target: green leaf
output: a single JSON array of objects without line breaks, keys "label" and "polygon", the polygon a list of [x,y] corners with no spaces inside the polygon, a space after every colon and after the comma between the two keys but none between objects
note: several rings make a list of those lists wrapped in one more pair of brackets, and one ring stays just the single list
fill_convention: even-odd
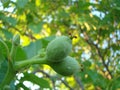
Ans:
[{"label": "green leaf", "polygon": [[3,12],[0,12],[0,20],[4,20],[3,19],[5,16]]},{"label": "green leaf", "polygon": [[[107,81],[103,76],[99,74],[95,71],[91,70],[87,71],[89,77],[92,81],[95,86],[98,86],[102,88],[103,89],[105,89],[107,85],[108,82]],[[96,82],[97,82],[97,83],[96,84]]]},{"label": "green leaf", "polygon": [[43,22],[38,22],[40,23],[31,23],[30,22],[29,27],[34,33],[38,33],[42,30]]},{"label": "green leaf", "polygon": [[83,66],[86,68],[89,68],[91,66],[91,62],[88,60],[87,60],[83,62]]},{"label": "green leaf", "polygon": [[92,81],[90,77],[88,76],[87,72],[88,70],[85,71],[85,70],[81,73],[82,72],[78,73],[78,77],[82,80],[83,83],[87,84],[92,83]]},{"label": "green leaf", "polygon": [[1,69],[1,64],[5,59],[4,55],[0,52],[0,67]]},{"label": "green leaf", "polygon": [[41,39],[43,46],[43,48],[47,48],[46,47],[50,41],[54,39],[56,37],[54,36],[51,35],[51,36],[43,38],[44,39]]},{"label": "green leaf", "polygon": [[107,90],[120,90],[120,83],[119,85],[120,81],[120,76],[116,76],[118,77],[115,77],[108,83]]},{"label": "green leaf", "polygon": [[6,22],[10,24],[11,26],[15,26],[17,24],[17,20],[15,18],[11,17],[5,17]]},{"label": "green leaf", "polygon": [[16,90],[15,84],[13,83],[15,83],[13,79],[10,84],[10,90]]},{"label": "green leaf", "polygon": [[7,62],[8,61],[4,59],[4,60],[1,65],[0,70],[0,84],[4,78],[8,68]]},{"label": "green leaf", "polygon": [[40,49],[42,48],[42,44],[41,40],[38,40],[36,41],[29,44],[31,45],[24,47],[24,49],[26,53],[28,58],[30,58],[38,54]]},{"label": "green leaf", "polygon": [[[3,43],[1,41],[0,44],[0,53],[5,57],[7,57],[7,50]],[[6,45],[9,47],[7,48],[11,48],[11,43],[6,41],[7,42],[3,42],[7,44]]]},{"label": "green leaf", "polygon": [[27,57],[26,53],[22,47],[21,49],[20,45],[17,49],[17,50],[15,54],[15,58],[14,58],[16,61],[23,60],[27,59]]},{"label": "green leaf", "polygon": [[1,40],[0,43],[0,69],[1,67],[1,63],[5,60],[5,56],[4,55],[6,51],[6,49]]},{"label": "green leaf", "polygon": [[26,87],[23,83],[24,82],[21,83],[20,81],[20,83],[16,85],[16,90],[20,90],[18,89],[23,88],[25,90],[30,90],[30,89]]},{"label": "green leaf", "polygon": [[[2,82],[7,72],[8,68],[7,60],[5,58],[4,61],[2,63],[0,68],[0,85]],[[11,81],[10,86],[8,85],[9,88],[10,88],[10,90],[15,90],[14,80]],[[9,90],[8,88],[7,90]],[[6,90],[6,89],[5,90]]]},{"label": "green leaf", "polygon": [[26,4],[27,4],[29,0],[17,0],[17,4],[18,8],[24,8]]},{"label": "green leaf", "polygon": [[1,0],[2,3],[4,7],[5,8],[9,6],[10,0]]},{"label": "green leaf", "polygon": [[5,29],[2,29],[2,31],[4,34],[7,40],[8,38],[8,40],[11,39],[13,36],[13,34],[9,31]]},{"label": "green leaf", "polygon": [[[27,55],[24,49],[20,46],[19,47],[18,45],[17,50],[14,55],[14,59],[18,61],[18,60],[22,60],[27,59]],[[4,45],[2,45],[4,44],[0,42],[0,57],[1,55],[0,62],[4,57],[7,58],[7,51]],[[6,41],[5,43],[6,43],[9,49],[9,52],[11,50],[11,46],[12,46],[11,42]]]},{"label": "green leaf", "polygon": [[32,74],[28,73],[30,74],[27,73],[24,73],[24,77],[20,80],[24,81],[27,80],[32,82],[33,83],[38,85],[42,88],[50,88],[49,82],[46,80],[42,78],[37,77],[36,75]]},{"label": "green leaf", "polygon": [[120,11],[120,7],[114,7],[112,8]]},{"label": "green leaf", "polygon": [[29,12],[26,16],[26,19],[28,24],[34,21],[34,18],[32,14],[30,13]]},{"label": "green leaf", "polygon": [[119,72],[120,70],[120,64],[117,64],[116,66],[118,69]]},{"label": "green leaf", "polygon": [[64,18],[69,18],[69,14],[64,10],[60,10],[62,11],[59,11],[58,17],[61,18],[63,18],[64,15]]}]

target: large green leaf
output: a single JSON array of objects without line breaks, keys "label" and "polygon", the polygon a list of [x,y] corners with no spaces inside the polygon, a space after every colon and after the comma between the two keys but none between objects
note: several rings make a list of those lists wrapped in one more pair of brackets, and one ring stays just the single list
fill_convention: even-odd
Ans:
[{"label": "large green leaf", "polygon": [[38,54],[39,54],[39,53],[42,48],[46,48],[46,47],[50,41],[54,39],[56,37],[55,36],[51,36],[38,40],[34,41],[36,42],[29,43],[31,44],[25,47],[24,48],[25,51],[27,55],[27,58],[30,58]]},{"label": "large green leaf", "polygon": [[[5,76],[8,69],[8,66],[7,59],[4,59],[4,60],[1,65],[0,70],[0,84],[1,84]],[[10,84],[9,86],[8,84],[8,88],[10,88],[10,90],[15,90],[14,80],[12,80]],[[6,89],[5,88],[5,90],[6,90]],[[7,90],[8,90],[8,89],[7,88]]]},{"label": "large green leaf", "polygon": [[[20,46],[18,46],[15,53],[14,54],[14,59],[17,60],[22,60],[27,59],[27,57],[26,53],[22,47]],[[5,46],[4,46],[2,42],[0,42],[0,53],[1,55],[0,62],[2,59],[3,58],[5,57],[6,59],[8,55],[7,54],[7,50]],[[12,45],[12,43],[8,41],[5,41],[6,45],[8,46],[9,52],[10,52]]]},{"label": "large green leaf", "polygon": [[[9,47],[11,47],[11,43],[9,42],[0,41],[0,65],[2,61],[6,58],[7,58],[8,54],[7,56],[8,52],[7,54],[7,48],[5,47],[7,46],[9,50]],[[5,45],[3,44],[6,44],[6,46]],[[2,40],[2,39],[1,38],[1,40]],[[2,44],[2,42],[3,42],[3,43]]]},{"label": "large green leaf", "polygon": [[38,54],[40,49],[42,48],[42,44],[41,40],[38,40],[36,41],[29,44],[31,45],[24,47],[24,49],[26,53],[28,58],[30,58]]},{"label": "large green leaf", "polygon": [[20,46],[18,47],[17,48],[15,55],[14,54],[15,58],[14,59],[18,61],[18,60],[22,60],[27,59],[27,55],[23,48],[21,48]]},{"label": "large green leaf", "polygon": [[22,81],[26,81],[26,80],[38,85],[42,88],[50,88],[49,82],[43,78],[40,78],[33,74],[29,73],[24,73],[24,77],[21,78]]}]

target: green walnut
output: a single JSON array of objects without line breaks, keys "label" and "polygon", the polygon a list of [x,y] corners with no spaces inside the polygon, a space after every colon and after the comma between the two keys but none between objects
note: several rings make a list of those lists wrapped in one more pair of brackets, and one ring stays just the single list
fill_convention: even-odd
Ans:
[{"label": "green walnut", "polygon": [[70,38],[66,36],[60,36],[56,38],[49,43],[46,49],[46,56],[48,61],[53,62],[59,62],[64,58],[71,52],[72,48],[72,42]]},{"label": "green walnut", "polygon": [[50,65],[57,73],[62,75],[65,76],[69,76],[75,73],[80,70],[80,66],[76,59],[75,59],[72,57],[68,56],[65,58],[60,62],[54,63],[50,63]]}]

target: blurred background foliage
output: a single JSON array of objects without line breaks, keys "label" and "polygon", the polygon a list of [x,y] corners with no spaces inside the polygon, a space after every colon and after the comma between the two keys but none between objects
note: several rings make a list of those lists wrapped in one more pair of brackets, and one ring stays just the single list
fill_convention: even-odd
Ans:
[{"label": "blurred background foliage", "polygon": [[[16,79],[11,82],[11,90],[41,90],[100,90],[120,90],[120,0],[1,0],[0,5],[0,38],[4,40],[11,49],[11,40],[14,34],[19,34],[21,38],[20,42],[21,46],[18,48],[15,59],[18,60],[23,60],[27,58],[30,58],[37,54],[43,52],[49,42],[57,36],[63,35],[67,35],[72,34],[70,35],[75,36],[78,38],[73,39],[73,47],[72,51],[71,56],[75,57],[80,63],[81,69],[78,74],[68,77],[64,77],[59,75],[55,72],[47,65],[37,65],[29,66],[23,71],[25,72],[20,72],[16,75]],[[4,48],[0,42],[0,82],[1,82],[6,72],[7,67],[5,61],[4,55],[6,55]]]}]

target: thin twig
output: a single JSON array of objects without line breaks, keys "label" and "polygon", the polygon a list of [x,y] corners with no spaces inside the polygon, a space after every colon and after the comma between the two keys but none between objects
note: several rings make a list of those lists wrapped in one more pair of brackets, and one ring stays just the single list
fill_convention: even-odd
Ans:
[{"label": "thin twig", "polygon": [[96,49],[97,53],[99,56],[101,60],[104,67],[105,67],[109,74],[111,78],[113,77],[109,69],[107,64],[105,63],[104,56],[102,56],[101,52],[97,44],[94,44],[93,42],[84,30],[80,28],[81,31],[84,35],[84,40],[90,45],[94,46]]},{"label": "thin twig", "polygon": [[[9,28],[13,28],[13,29],[21,34],[22,34],[22,31],[14,26],[10,25],[7,21],[4,20],[4,21],[8,26]],[[32,34],[24,32],[23,35],[24,35],[34,40],[36,40],[36,39]]]},{"label": "thin twig", "polygon": [[42,70],[39,69],[33,72],[35,74],[37,72],[41,72],[42,73],[48,78],[52,81],[53,89],[53,90],[57,90],[55,88],[55,82],[50,75]]},{"label": "thin twig", "polygon": [[74,78],[78,85],[80,86],[81,90],[84,90],[84,87],[81,80],[75,75],[74,74]]},{"label": "thin twig", "polygon": [[75,90],[71,87],[70,87],[68,83],[64,80],[60,79],[63,84],[67,87],[70,89],[68,90]]},{"label": "thin twig", "polygon": [[[32,73],[40,72],[44,74],[45,76],[46,74],[46,77],[50,79],[52,81],[53,89],[53,90],[57,90],[55,88],[55,82],[52,78],[52,76],[51,76],[47,73],[42,70],[40,70],[40,69],[35,71]],[[55,78],[59,80],[68,88],[70,89],[68,90],[75,90],[73,88],[69,86],[69,85],[66,81],[61,79],[62,78],[57,77]]]},{"label": "thin twig", "polygon": [[[34,40],[36,40],[36,39],[32,34],[26,33],[24,33],[22,34]],[[9,25],[9,27],[13,28],[20,33],[22,32],[17,28]]]}]

